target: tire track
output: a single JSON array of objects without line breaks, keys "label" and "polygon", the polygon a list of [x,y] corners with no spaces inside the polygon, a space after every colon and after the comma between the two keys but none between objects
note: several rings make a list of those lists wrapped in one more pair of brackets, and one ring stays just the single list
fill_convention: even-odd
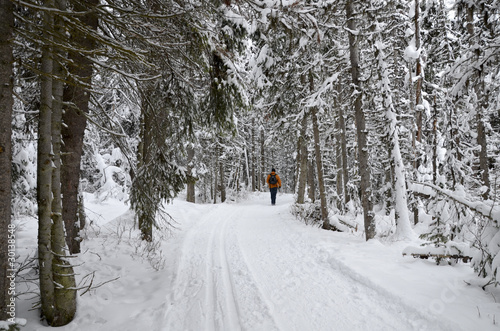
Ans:
[{"label": "tire track", "polygon": [[208,213],[197,225],[188,231],[183,242],[182,254],[177,263],[176,275],[172,282],[172,293],[170,297],[170,305],[165,314],[164,321],[165,329],[172,330],[241,330],[237,302],[225,240],[228,238],[227,229],[230,222],[234,220],[237,209],[229,205],[220,205]]},{"label": "tire track", "polygon": [[235,295],[234,283],[233,282],[226,249],[226,235],[228,226],[234,216],[235,211],[228,214],[225,218],[226,219],[219,221],[217,239],[214,246],[215,250],[213,257],[215,267],[214,271],[216,275],[215,279],[216,291],[214,298],[214,302],[218,305],[219,311],[214,311],[215,316],[221,314],[221,322],[215,325],[217,330],[241,330],[237,301]]},{"label": "tire track", "polygon": [[267,206],[267,199],[255,197],[251,200],[236,204],[222,204],[215,207],[200,208],[201,216],[194,226],[188,229],[180,240],[181,253],[174,262],[171,293],[166,303],[167,308],[163,321],[158,330],[267,330],[287,330],[360,330],[446,330],[459,329],[433,316],[427,316],[417,307],[411,306],[401,297],[379,287],[369,279],[349,268],[336,258],[335,251],[323,249],[300,228],[290,227],[289,202],[273,207]]},{"label": "tire track", "polygon": [[170,303],[167,309],[163,320],[164,330],[199,330],[206,329],[208,319],[210,322],[210,316],[207,316],[206,307],[206,290],[209,275],[207,272],[207,252],[210,251],[210,240],[212,236],[207,236],[207,229],[212,233],[213,228],[211,224],[218,213],[218,208],[213,208],[194,226],[188,230],[183,240],[181,253],[176,262],[177,268],[174,269],[174,274],[171,284],[172,291],[168,300]]}]

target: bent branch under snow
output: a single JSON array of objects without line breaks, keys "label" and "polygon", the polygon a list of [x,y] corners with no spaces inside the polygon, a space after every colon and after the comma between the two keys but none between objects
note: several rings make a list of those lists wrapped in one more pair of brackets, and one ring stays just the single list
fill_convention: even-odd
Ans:
[{"label": "bent branch under snow", "polygon": [[500,223],[500,206],[493,203],[489,204],[485,202],[479,201],[470,201],[463,197],[463,192],[460,192],[444,189],[432,184],[427,183],[415,182],[410,182],[409,185],[409,189],[414,192],[431,196],[435,196],[437,193],[442,194],[451,199],[461,204],[466,206],[472,210],[494,221],[498,224]]}]

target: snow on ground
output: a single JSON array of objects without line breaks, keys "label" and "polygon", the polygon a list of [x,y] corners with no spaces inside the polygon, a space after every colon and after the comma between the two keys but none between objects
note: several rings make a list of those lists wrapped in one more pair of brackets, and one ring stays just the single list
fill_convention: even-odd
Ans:
[{"label": "snow on ground", "polygon": [[[176,228],[169,233],[154,233],[160,239],[154,248],[137,240],[138,233],[133,226],[133,216],[122,203],[111,200],[104,204],[96,203],[87,195],[87,216],[93,221],[87,228],[82,253],[75,261],[80,279],[94,273],[93,289],[78,298],[78,311],[74,322],[57,330],[260,330],[499,330],[500,306],[493,295],[468,284],[477,280],[469,265],[436,266],[435,262],[404,257],[401,253],[408,243],[391,243],[374,240],[367,242],[359,235],[326,231],[299,223],[290,213],[293,196],[279,194],[276,206],[271,206],[268,193],[255,193],[243,201],[213,205],[191,204],[178,199],[165,207],[176,221]],[[24,294],[18,301],[17,316],[28,320],[23,330],[49,330],[38,318],[38,311],[29,309],[37,301]],[[18,234],[18,251],[23,256],[36,248],[36,221],[22,219]],[[18,285],[18,292],[25,288],[25,283]]]}]

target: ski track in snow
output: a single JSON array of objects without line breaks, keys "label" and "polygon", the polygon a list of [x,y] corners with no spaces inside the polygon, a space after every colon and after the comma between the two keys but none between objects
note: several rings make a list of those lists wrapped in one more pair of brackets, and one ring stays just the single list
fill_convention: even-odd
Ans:
[{"label": "ski track in snow", "polygon": [[290,219],[288,208],[292,196],[278,196],[278,206],[270,206],[267,195],[260,195],[242,203],[215,205],[184,234],[181,254],[173,271],[170,292],[164,317],[158,321],[158,330],[363,330],[451,330],[457,327],[425,315],[347,268],[343,263],[335,259],[335,252],[328,252],[306,242],[301,233],[288,229],[286,219]]}]

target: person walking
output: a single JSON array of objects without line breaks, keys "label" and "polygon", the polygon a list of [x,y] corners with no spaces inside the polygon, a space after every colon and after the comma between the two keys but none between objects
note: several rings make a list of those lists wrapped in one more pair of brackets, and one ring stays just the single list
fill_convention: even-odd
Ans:
[{"label": "person walking", "polygon": [[278,189],[279,188],[281,188],[281,181],[280,177],[276,174],[276,172],[274,168],[273,167],[271,173],[267,176],[267,180],[266,181],[268,184],[270,189],[271,197],[271,204],[275,206],[276,201],[276,197]]}]

